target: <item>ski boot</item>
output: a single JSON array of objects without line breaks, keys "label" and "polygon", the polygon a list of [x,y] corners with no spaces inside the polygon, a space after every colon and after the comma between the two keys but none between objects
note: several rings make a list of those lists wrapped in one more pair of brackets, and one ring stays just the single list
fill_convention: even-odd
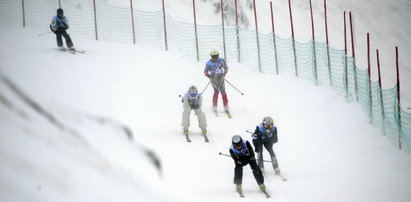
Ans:
[{"label": "ski boot", "polygon": [[236,190],[237,192],[242,193],[242,185],[241,184],[237,184],[236,186]]},{"label": "ski boot", "polygon": [[280,175],[281,173],[280,174],[280,170],[277,166],[276,168],[274,168],[275,175]]},{"label": "ski boot", "polygon": [[264,184],[259,184],[259,187],[262,192],[266,192],[266,188]]},{"label": "ski boot", "polygon": [[205,128],[201,128],[202,134],[202,135],[206,135],[207,133],[207,129]]},{"label": "ski boot", "polygon": [[275,156],[271,158],[272,162],[271,160],[273,168],[276,175],[280,175],[280,171],[276,157]]},{"label": "ski boot", "polygon": [[227,113],[229,113],[229,108],[227,104],[225,107],[224,105],[224,111]]}]

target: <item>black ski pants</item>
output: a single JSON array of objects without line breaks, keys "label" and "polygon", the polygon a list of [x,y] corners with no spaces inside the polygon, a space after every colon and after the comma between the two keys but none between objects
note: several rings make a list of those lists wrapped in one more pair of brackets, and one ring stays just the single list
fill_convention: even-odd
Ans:
[{"label": "black ski pants", "polygon": [[[264,184],[264,178],[262,173],[256,162],[256,160],[251,160],[250,159],[249,164],[252,170],[254,177],[258,184]],[[242,183],[243,171],[243,167],[247,165],[248,164],[242,165],[240,165],[236,164],[234,171],[235,172],[234,179],[234,184],[239,185],[243,184]]]},{"label": "black ski pants", "polygon": [[73,47],[73,44],[71,39],[69,35],[65,30],[60,30],[62,31],[58,30],[60,31],[55,31],[57,41],[57,45],[58,47],[62,47],[63,45],[62,37],[64,37],[66,42],[67,47],[69,48]]},{"label": "black ski pants", "polygon": [[278,168],[278,162],[276,158],[276,156],[273,150],[273,142],[271,141],[261,141],[259,145],[255,145],[259,143],[253,141],[255,147],[259,149],[258,150],[256,149],[258,160],[258,164],[260,168],[264,168],[263,151],[263,146],[269,153],[271,158],[271,162],[272,162],[274,168]]}]

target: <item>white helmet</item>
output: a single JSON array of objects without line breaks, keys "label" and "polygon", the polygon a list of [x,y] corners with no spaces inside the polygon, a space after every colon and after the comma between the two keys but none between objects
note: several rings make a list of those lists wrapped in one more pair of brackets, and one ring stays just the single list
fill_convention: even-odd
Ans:
[{"label": "white helmet", "polygon": [[196,96],[198,92],[197,88],[193,85],[188,89],[188,92],[191,97],[195,97]]},{"label": "white helmet", "polygon": [[219,56],[219,52],[217,50],[213,50],[210,52],[210,56],[213,58],[218,58]]}]

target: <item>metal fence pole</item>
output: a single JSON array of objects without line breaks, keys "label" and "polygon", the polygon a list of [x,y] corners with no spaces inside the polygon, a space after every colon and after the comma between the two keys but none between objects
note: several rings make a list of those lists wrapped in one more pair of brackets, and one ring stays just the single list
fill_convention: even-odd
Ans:
[{"label": "metal fence pole", "polygon": [[197,61],[199,61],[199,55],[198,40],[197,28],[196,17],[195,1],[196,0],[193,0],[193,5],[194,21],[195,37],[196,45],[196,49]]},{"label": "metal fence pole", "polygon": [[353,66],[354,76],[355,92],[357,102],[359,100],[358,95],[357,75],[356,64],[355,52],[354,39],[353,28],[352,17],[351,12],[349,12],[350,29],[351,35],[351,44],[352,48]]},{"label": "metal fence pole", "polygon": [[96,8],[96,4],[95,0],[93,0],[94,15],[95,30],[95,37],[97,41],[98,39],[98,34],[97,27],[97,23]]},{"label": "metal fence pole", "polygon": [[368,71],[368,75],[369,93],[369,98],[370,104],[369,102],[370,110],[370,115],[369,113],[370,119],[370,121],[371,125],[373,121],[373,117],[372,100],[371,81],[371,71],[370,54],[370,36],[368,32],[367,34],[367,55]]},{"label": "metal fence pole", "polygon": [[289,10],[291,26],[292,40],[293,49],[294,57],[295,73],[295,74],[298,78],[298,69],[297,60],[295,44],[295,40],[293,24],[292,12],[291,5],[291,0],[288,0],[289,6]]},{"label": "metal fence pole", "polygon": [[254,13],[255,23],[256,35],[257,51],[258,63],[258,67],[260,72],[262,71],[261,68],[260,50],[259,42],[258,29],[258,23],[257,18],[256,7],[255,0],[253,0]]},{"label": "metal fence pole", "polygon": [[399,123],[398,126],[399,144],[399,149],[402,149],[401,133],[402,129],[401,116],[401,108],[400,91],[400,87],[399,70],[399,66],[398,57],[399,59],[398,52],[398,48],[396,45],[395,49],[396,55],[396,66],[397,84],[397,90],[398,108],[398,119]]},{"label": "metal fence pole", "polygon": [[164,0],[162,0],[162,5],[163,17],[164,31],[165,47],[166,52],[168,49],[167,38],[166,23],[165,8]]},{"label": "metal fence pole", "polygon": [[344,67],[345,83],[346,99],[348,103],[348,75],[347,58],[347,42],[346,25],[346,12],[345,10],[343,15],[344,17]]},{"label": "metal fence pole", "polygon": [[132,28],[133,40],[133,44],[134,44],[136,43],[135,38],[135,29],[134,18],[133,5],[132,1],[134,0],[130,0],[130,8],[131,12]]},{"label": "metal fence pole", "polygon": [[275,27],[273,11],[272,3],[270,0],[270,8],[271,14],[272,28],[273,38],[274,50],[275,62],[276,74],[278,75],[279,73],[278,64],[277,49],[276,42]]},{"label": "metal fence pole", "polygon": [[317,68],[316,51],[315,42],[315,36],[314,21],[313,17],[312,4],[311,0],[309,0],[310,8],[311,17],[312,33],[312,38],[313,54],[313,58],[314,70],[315,84],[318,85],[318,81]]},{"label": "metal fence pole", "polygon": [[379,88],[381,104],[382,120],[383,133],[386,134],[385,125],[385,112],[383,96],[382,91],[382,86],[381,75],[380,68],[379,55],[379,51],[380,50],[376,49],[376,56],[377,60],[378,74]]},{"label": "metal fence pole", "polygon": [[23,16],[22,14],[23,18],[23,27],[24,29],[26,24],[25,19],[25,7],[24,0],[22,0],[22,12]]},{"label": "metal fence pole", "polygon": [[222,24],[222,28],[223,42],[224,58],[227,62],[226,47],[225,36],[224,17],[223,0],[220,0],[221,6],[221,12]]},{"label": "metal fence pole", "polygon": [[329,44],[328,30],[327,17],[326,0],[324,0],[324,11],[325,25],[326,41],[327,55],[327,59],[328,63],[327,63],[329,78],[331,88],[333,86],[332,77],[331,66],[330,61]]},{"label": "metal fence pole", "polygon": [[237,51],[238,61],[240,64],[240,46],[239,31],[238,16],[237,0],[235,0],[235,8],[236,24],[236,30],[237,46]]}]

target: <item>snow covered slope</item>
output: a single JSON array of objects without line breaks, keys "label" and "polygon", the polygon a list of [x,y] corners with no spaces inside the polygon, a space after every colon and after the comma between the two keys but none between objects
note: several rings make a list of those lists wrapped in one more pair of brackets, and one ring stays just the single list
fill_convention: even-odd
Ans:
[{"label": "snow covered slope", "polygon": [[[356,60],[357,67],[363,70],[368,68],[366,34],[370,32],[371,69],[372,82],[378,80],[376,56],[375,50],[379,48],[380,54],[382,85],[384,89],[393,88],[396,84],[395,59],[395,46],[399,47],[399,59],[401,86],[401,100],[404,109],[411,106],[411,67],[411,60],[408,56],[411,51],[411,20],[411,3],[407,0],[396,0],[392,1],[382,0],[345,0],[341,1],[327,0],[327,12],[329,41],[331,48],[344,50],[344,23],[343,12],[347,10],[347,27],[348,55],[352,55],[348,13],[352,12]],[[291,0],[295,37],[298,42],[308,42],[312,37],[309,4],[309,0]],[[196,0],[196,13],[197,23],[201,25],[221,25],[221,14],[216,12],[221,0]],[[291,32],[288,0],[272,0],[275,23],[276,34],[283,38],[291,38]],[[165,8],[167,13],[182,22],[193,23],[193,0],[177,0],[169,1],[165,0]],[[325,44],[324,0],[312,0],[312,4],[315,27],[315,40]],[[256,6],[259,32],[268,33],[272,31],[270,7],[270,0],[256,0]],[[239,24],[241,28],[255,30],[254,19],[253,0],[237,0],[239,13],[246,18],[243,23],[240,19]],[[150,1],[134,1],[134,8],[139,10],[156,11],[162,8],[161,0],[152,0]],[[231,26],[235,23],[234,0],[223,1],[226,17],[225,22],[227,26]],[[121,0],[106,0],[107,3],[121,7],[130,7],[129,2]]]},{"label": "snow covered slope", "polygon": [[[266,186],[275,201],[395,201],[404,202],[409,200],[410,194],[408,189],[411,185],[411,157],[396,149],[382,133],[368,124],[368,120],[357,104],[347,104],[342,94],[337,93],[326,87],[316,87],[309,82],[286,75],[277,76],[258,73],[252,68],[236,63],[227,64],[231,67],[226,79],[246,94],[241,95],[228,85],[227,92],[233,118],[229,119],[225,116],[216,117],[211,111],[211,88],[206,89],[203,109],[207,117],[210,143],[204,143],[195,115],[191,116],[192,143],[186,143],[180,126],[182,109],[181,100],[178,95],[184,93],[191,84],[202,90],[208,82],[202,73],[204,64],[193,60],[175,52],[166,52],[150,47],[83,40],[73,37],[74,43],[88,51],[85,55],[74,55],[55,50],[55,40],[54,36],[38,37],[39,30],[27,29],[1,29],[0,34],[0,43],[8,49],[0,49],[0,72],[5,75],[29,96],[76,133],[60,130],[26,105],[4,84],[0,83],[0,129],[0,201],[239,201],[232,182],[234,166],[230,158],[218,155],[219,152],[228,153],[231,137],[237,133],[250,141],[250,135],[245,130],[251,130],[267,115],[272,116],[279,130],[279,143],[274,146],[282,171],[289,181],[283,182],[267,166]],[[243,201],[267,201],[259,191],[249,167],[244,172],[243,186],[246,197]],[[158,173],[155,167],[139,148],[151,148],[161,160],[162,172]],[[134,135],[131,141],[121,126],[127,126]]]}]

